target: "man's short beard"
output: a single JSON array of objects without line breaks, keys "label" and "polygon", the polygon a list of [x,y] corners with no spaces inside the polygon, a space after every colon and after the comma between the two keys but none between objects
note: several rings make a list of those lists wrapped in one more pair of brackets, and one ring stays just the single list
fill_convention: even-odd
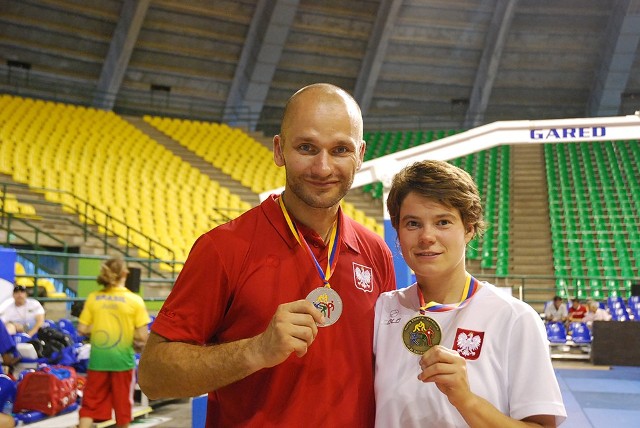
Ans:
[{"label": "man's short beard", "polygon": [[341,187],[339,195],[329,201],[321,201],[316,197],[305,192],[303,188],[290,181],[287,176],[287,189],[291,191],[299,199],[312,208],[323,209],[331,208],[339,204],[346,195],[351,187],[352,181],[350,181],[345,189]]}]

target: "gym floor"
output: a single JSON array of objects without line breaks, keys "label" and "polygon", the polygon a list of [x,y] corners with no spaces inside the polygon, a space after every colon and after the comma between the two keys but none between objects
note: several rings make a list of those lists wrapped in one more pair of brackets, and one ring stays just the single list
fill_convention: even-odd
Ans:
[{"label": "gym floor", "polygon": [[554,364],[568,416],[561,428],[583,428],[587,427],[600,428],[627,427],[640,427],[640,367],[614,366],[594,366],[587,362],[582,367],[575,365],[565,368],[560,364]]},{"label": "gym floor", "polygon": [[[640,427],[640,367],[604,366],[595,366],[587,361],[562,361],[554,361],[554,365],[568,415],[567,420],[562,424],[562,428],[589,428]],[[147,418],[169,419],[154,426],[169,428],[192,428],[191,405],[190,400],[176,400],[157,406],[152,403],[154,409]]]},{"label": "gym floor", "polygon": [[[640,427],[640,367],[606,366],[594,366],[589,361],[561,360],[554,360],[554,365],[568,415],[567,419],[560,428],[595,428]],[[202,423],[198,426],[192,426],[192,399],[182,399],[157,402],[151,402],[152,411],[145,416],[137,418],[130,426],[137,428],[203,428]],[[27,425],[34,428],[74,428],[77,423],[77,411]],[[100,423],[95,428],[105,428],[114,425],[111,423]]]}]

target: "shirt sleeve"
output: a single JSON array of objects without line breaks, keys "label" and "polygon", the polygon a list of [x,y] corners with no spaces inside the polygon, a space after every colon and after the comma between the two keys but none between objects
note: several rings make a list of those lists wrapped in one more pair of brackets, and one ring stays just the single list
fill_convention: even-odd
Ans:
[{"label": "shirt sleeve", "polygon": [[556,415],[556,423],[559,424],[567,417],[559,387],[551,361],[548,341],[544,325],[535,312],[531,310],[519,315],[514,324],[509,339],[509,353],[512,357],[508,364],[508,374],[510,382],[509,406],[511,410],[510,416],[519,420],[529,416],[538,415]]},{"label": "shirt sleeve", "polygon": [[37,315],[43,315],[45,314],[45,310],[41,303],[36,300],[34,300],[34,314]]},{"label": "shirt sleeve", "polygon": [[[153,324],[152,331],[170,340],[202,344],[209,343],[216,333],[223,319],[227,305],[230,299],[230,291],[229,278],[224,248],[215,244],[212,237],[207,234],[200,237],[194,245],[180,273],[170,294],[164,303]],[[229,237],[218,238],[221,243]]]}]

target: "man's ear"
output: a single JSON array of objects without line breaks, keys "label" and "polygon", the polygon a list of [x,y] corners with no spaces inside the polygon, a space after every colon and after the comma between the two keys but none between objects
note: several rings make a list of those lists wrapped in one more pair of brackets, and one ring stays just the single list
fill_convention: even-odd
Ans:
[{"label": "man's ear", "polygon": [[285,162],[283,152],[283,146],[282,148],[283,141],[280,135],[278,134],[273,137],[273,155],[275,164],[279,167],[285,166]]},{"label": "man's ear", "polygon": [[356,170],[358,170],[361,168],[362,164],[364,161],[364,157],[366,150],[366,141],[362,139],[361,143],[358,162]]}]

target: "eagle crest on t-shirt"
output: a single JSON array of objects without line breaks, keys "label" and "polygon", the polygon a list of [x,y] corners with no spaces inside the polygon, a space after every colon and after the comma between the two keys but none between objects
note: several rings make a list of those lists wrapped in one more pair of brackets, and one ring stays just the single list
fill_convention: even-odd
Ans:
[{"label": "eagle crest on t-shirt", "polygon": [[354,279],[356,287],[366,292],[373,292],[373,279],[372,270],[370,267],[364,266],[353,262]]},{"label": "eagle crest on t-shirt", "polygon": [[454,345],[454,350],[458,352],[463,358],[470,360],[474,360],[479,357],[483,341],[484,332],[477,332],[469,330],[465,330],[458,328]]}]

